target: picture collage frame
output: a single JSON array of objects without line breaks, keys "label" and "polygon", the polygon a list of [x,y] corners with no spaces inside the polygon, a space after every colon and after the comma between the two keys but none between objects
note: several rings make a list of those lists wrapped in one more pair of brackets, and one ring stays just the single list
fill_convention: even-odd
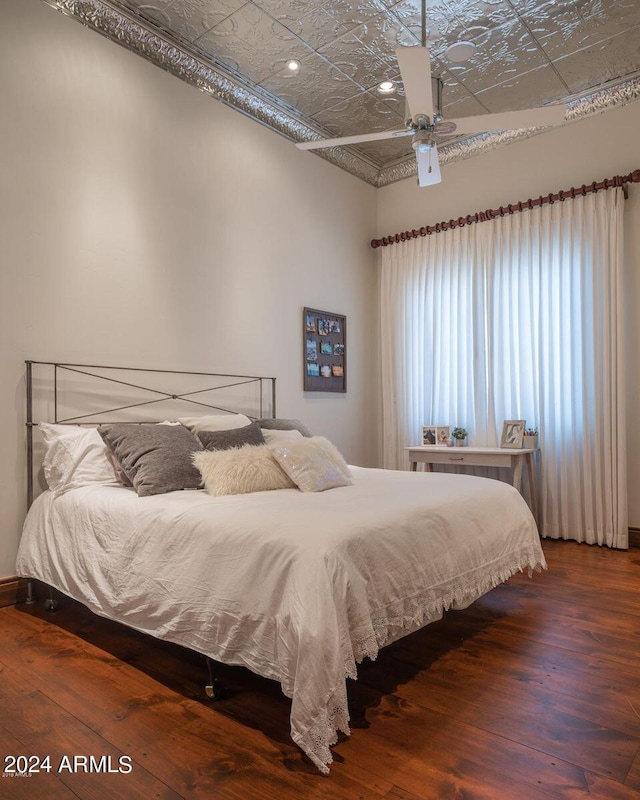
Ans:
[{"label": "picture collage frame", "polygon": [[304,307],[303,312],[303,377],[304,391],[346,392],[346,315]]}]

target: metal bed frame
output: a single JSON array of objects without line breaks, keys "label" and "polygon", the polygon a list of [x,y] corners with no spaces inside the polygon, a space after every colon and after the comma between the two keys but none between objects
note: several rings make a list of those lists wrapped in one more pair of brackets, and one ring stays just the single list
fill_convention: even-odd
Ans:
[{"label": "metal bed frame", "polygon": [[[240,375],[236,374],[134,367],[27,360],[25,364],[27,476],[27,504],[30,508],[34,499],[34,450],[33,429],[39,424],[34,419],[34,377],[43,369],[53,373],[49,380],[48,391],[53,400],[52,420],[46,420],[58,424],[84,425],[94,427],[116,421],[107,417],[126,411],[152,405],[156,410],[159,404],[177,401],[200,409],[232,414],[239,411],[193,397],[246,385],[254,385],[258,393],[256,414],[251,414],[243,409],[242,413],[251,418],[276,417],[276,377]],[[152,399],[104,408],[90,413],[73,415],[60,418],[60,386],[62,378],[70,373],[110,384],[115,384],[142,392],[150,392],[158,396]],[[143,375],[161,375],[221,379],[222,383],[191,391],[170,392],[108,375],[96,374],[96,369],[122,376],[126,373],[139,373]],[[208,697],[218,699],[224,695],[225,689],[214,674],[212,660],[207,656],[203,656],[206,661],[209,678],[205,691]],[[117,417],[117,422],[127,424],[154,424],[161,421],[162,417],[134,420]],[[57,603],[52,587],[49,587],[49,598],[44,602],[49,611],[55,611]],[[34,603],[33,579],[28,579],[26,603]],[[180,380],[176,377],[175,384]]]},{"label": "metal bed frame", "polygon": [[[246,414],[255,419],[264,417],[264,385],[270,388],[270,416],[276,418],[276,377],[238,375],[234,374],[142,368],[104,365],[94,365],[25,360],[27,452],[27,502],[29,508],[33,502],[34,488],[33,432],[38,423],[33,421],[33,390],[34,368],[49,367],[53,369],[52,387],[53,397],[53,420],[47,420],[54,423],[96,426],[115,420],[95,419],[101,415],[105,416],[130,409],[153,405],[157,408],[158,404],[169,401],[179,401],[206,409],[227,413],[238,413],[232,409],[193,399],[193,396],[249,384],[259,384],[259,404],[256,415]],[[151,392],[159,396],[154,399],[103,409],[89,413],[59,418],[59,385],[61,372],[75,373],[109,383],[117,384],[145,392]],[[153,375],[178,375],[229,379],[233,381],[193,391],[173,393],[92,372],[87,370],[108,370],[119,374],[132,372]],[[144,420],[117,419],[121,424],[155,424],[160,418]]]}]

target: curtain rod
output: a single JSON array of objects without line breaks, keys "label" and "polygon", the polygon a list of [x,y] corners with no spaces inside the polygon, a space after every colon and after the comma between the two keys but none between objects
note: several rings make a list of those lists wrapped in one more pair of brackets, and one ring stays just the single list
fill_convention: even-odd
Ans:
[{"label": "curtain rod", "polygon": [[501,206],[497,209],[492,209],[438,223],[433,226],[427,226],[399,233],[371,241],[371,248],[376,248],[386,246],[416,238],[476,223],[487,221],[510,214],[577,197],[616,187],[622,187],[626,199],[628,196],[627,183],[640,183],[640,168],[624,176],[616,176],[576,188],[564,190],[537,198]]}]

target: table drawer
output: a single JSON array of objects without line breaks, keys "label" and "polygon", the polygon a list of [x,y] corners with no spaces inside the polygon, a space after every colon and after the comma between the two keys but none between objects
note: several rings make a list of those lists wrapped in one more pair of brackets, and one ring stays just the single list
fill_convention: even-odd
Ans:
[{"label": "table drawer", "polygon": [[452,452],[440,453],[426,453],[423,451],[410,451],[410,461],[415,462],[424,462],[434,464],[444,464],[466,466],[494,466],[511,467],[513,462],[511,454],[481,454],[469,453],[467,454],[459,452],[462,448],[452,448]]}]

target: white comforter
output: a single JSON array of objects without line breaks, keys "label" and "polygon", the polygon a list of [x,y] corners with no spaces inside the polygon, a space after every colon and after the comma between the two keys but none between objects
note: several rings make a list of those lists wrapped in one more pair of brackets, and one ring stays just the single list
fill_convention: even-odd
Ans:
[{"label": "white comforter", "polygon": [[215,498],[202,491],[186,491],[139,499],[131,489],[98,486],[75,489],[55,499],[46,493],[35,501],[26,521],[17,564],[18,575],[37,578],[80,600],[96,612],[157,637],[182,644],[222,662],[244,665],[260,675],[278,680],[291,702],[291,737],[323,772],[327,772],[338,730],[349,732],[345,676],[356,677],[356,664],[366,656],[374,659],[383,645],[439,617],[444,609],[466,605],[519,570],[545,567],[536,526],[528,507],[514,488],[499,481],[460,475],[397,472],[353,467],[354,485],[315,494],[292,489]]}]

